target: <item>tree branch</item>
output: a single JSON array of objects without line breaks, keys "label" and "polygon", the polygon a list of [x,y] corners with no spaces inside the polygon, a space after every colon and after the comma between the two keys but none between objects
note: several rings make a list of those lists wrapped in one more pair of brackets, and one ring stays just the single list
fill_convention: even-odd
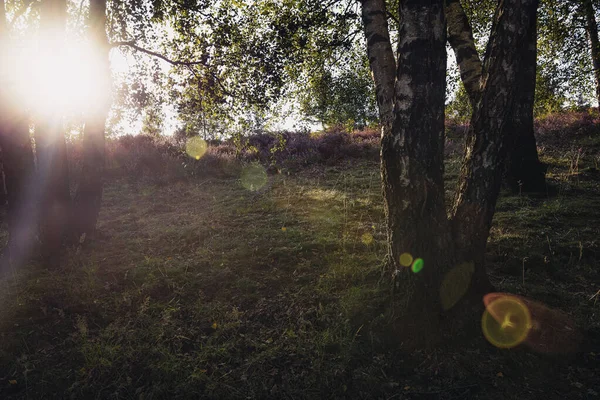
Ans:
[{"label": "tree branch", "polygon": [[190,72],[197,78],[199,78],[198,74],[194,71],[192,67],[198,65],[205,67],[210,76],[213,78],[224,94],[233,98],[237,98],[239,97],[227,89],[220,79],[214,72],[210,71],[209,67],[205,61],[194,61],[174,60],[164,55],[154,51],[143,48],[136,44],[134,39],[130,41],[120,41],[111,43],[109,47],[113,48],[123,46],[127,46],[135,50],[160,59],[174,66],[182,66],[187,67]]},{"label": "tree branch", "polygon": [[136,44],[135,41],[120,41],[118,42],[114,42],[110,44],[111,48],[123,46],[127,46],[134,49],[138,51],[152,56],[160,59],[172,65],[177,66],[186,66],[201,65],[206,66],[206,63],[202,61],[193,61],[175,60],[171,59],[164,55],[154,51],[143,48]]}]

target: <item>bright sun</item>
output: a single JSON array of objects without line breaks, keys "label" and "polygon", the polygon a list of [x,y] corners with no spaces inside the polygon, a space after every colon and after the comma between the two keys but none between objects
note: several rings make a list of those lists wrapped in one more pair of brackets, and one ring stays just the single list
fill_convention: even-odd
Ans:
[{"label": "bright sun", "polygon": [[43,45],[38,40],[22,40],[22,41],[10,43],[5,51],[10,55],[6,60],[4,75],[8,83],[5,89],[10,91],[10,98],[19,104],[27,106],[33,113],[41,116],[54,115],[67,115],[85,112],[109,90],[99,77],[99,64],[95,62],[93,47],[89,44],[79,41],[65,40],[58,45],[49,44],[48,40],[43,40]]}]

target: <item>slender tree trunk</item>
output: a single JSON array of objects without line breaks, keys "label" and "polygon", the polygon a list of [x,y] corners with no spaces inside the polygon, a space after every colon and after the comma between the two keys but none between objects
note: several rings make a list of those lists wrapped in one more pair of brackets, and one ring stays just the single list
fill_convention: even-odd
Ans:
[{"label": "slender tree trunk", "polygon": [[582,0],[582,6],[586,21],[586,30],[591,50],[592,61],[596,86],[596,93],[599,110],[600,108],[600,42],[598,34],[598,28],[595,16],[595,11],[591,0]]},{"label": "slender tree trunk", "polygon": [[99,214],[101,204],[103,189],[105,138],[105,125],[110,106],[109,98],[110,92],[109,48],[106,33],[106,0],[90,0],[90,34],[96,46],[96,57],[95,61],[98,71],[96,78],[102,91],[98,93],[96,101],[91,106],[86,118],[83,141],[83,165],[81,177],[75,198],[75,202],[73,223],[77,237],[81,240],[83,234],[87,236],[94,232]]},{"label": "slender tree trunk", "polygon": [[396,64],[391,45],[387,20],[387,14],[385,4],[385,0],[368,0],[361,1],[362,9],[361,13],[367,45],[367,53],[376,88],[376,95],[383,135],[390,131],[392,126],[394,105],[393,101],[394,91],[394,83],[396,75]]},{"label": "slender tree trunk", "polygon": [[542,192],[546,190],[545,174],[546,166],[540,162],[537,152],[536,139],[534,133],[534,118],[533,114],[535,95],[537,57],[537,18],[535,18],[523,43],[518,49],[521,53],[522,65],[517,80],[519,90],[511,112],[511,117],[506,121],[505,134],[509,141],[509,147],[506,166],[505,183],[513,192]]},{"label": "slender tree trunk", "polygon": [[[522,69],[518,74],[520,91],[519,97],[514,103],[511,114],[507,120],[505,136],[514,138],[508,144],[508,155],[505,168],[505,183],[512,191],[544,191],[546,187],[545,182],[545,176],[546,166],[539,161],[534,130],[534,118],[533,114],[535,91],[537,47],[537,34],[535,24],[524,43],[518,43],[523,60]],[[482,64],[476,49],[469,21],[459,0],[446,0],[446,14],[448,21],[448,40],[454,50],[463,82],[471,103],[474,109],[481,93],[482,77]],[[474,138],[467,136],[468,142]]]},{"label": "slender tree trunk", "polygon": [[11,79],[10,74],[4,69],[7,67],[6,60],[11,60],[7,53],[8,35],[4,4],[4,0],[0,2],[0,77],[1,81],[0,100],[0,148],[2,149],[4,182],[6,190],[7,212],[9,235],[8,252],[9,260],[17,264],[24,262],[33,243],[35,230],[35,224],[32,189],[34,180],[34,164],[28,125],[28,116],[20,106],[7,94],[11,92],[10,87],[15,84]]},{"label": "slender tree trunk", "polygon": [[3,155],[4,184],[6,189],[7,213],[9,236],[8,250],[10,260],[17,265],[25,261],[33,244],[36,224],[33,200],[34,166],[33,156],[29,134],[27,115],[23,112],[11,109],[2,98],[0,108],[0,145]]},{"label": "slender tree trunk", "polygon": [[[71,201],[70,196],[68,167],[66,146],[62,123],[62,110],[58,109],[45,110],[36,117],[35,135],[36,153],[38,165],[38,174],[40,181],[40,236],[42,244],[42,254],[45,264],[53,266],[58,264],[60,257],[60,249],[65,237]],[[59,57],[66,26],[66,0],[43,0],[41,4],[40,33],[40,43],[41,51],[46,52],[47,62],[51,62]]]},{"label": "slender tree trunk", "polygon": [[475,46],[472,30],[469,21],[459,0],[446,0],[446,14],[447,20],[448,40],[455,54],[462,81],[470,100],[471,105],[474,107],[478,100],[481,92],[482,63]]}]

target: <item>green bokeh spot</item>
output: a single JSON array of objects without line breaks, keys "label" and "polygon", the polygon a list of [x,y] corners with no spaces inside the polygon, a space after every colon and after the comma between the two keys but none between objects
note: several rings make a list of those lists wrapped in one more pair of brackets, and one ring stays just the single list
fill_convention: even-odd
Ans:
[{"label": "green bokeh spot", "polygon": [[242,170],[241,177],[241,182],[243,186],[247,189],[251,191],[257,191],[266,185],[268,180],[266,172],[262,165],[255,163],[247,166]]},{"label": "green bokeh spot", "polygon": [[412,268],[411,268],[414,273],[416,273],[420,272],[423,268],[424,267],[424,263],[423,259],[419,258],[418,258],[416,259],[415,259],[412,265]]}]

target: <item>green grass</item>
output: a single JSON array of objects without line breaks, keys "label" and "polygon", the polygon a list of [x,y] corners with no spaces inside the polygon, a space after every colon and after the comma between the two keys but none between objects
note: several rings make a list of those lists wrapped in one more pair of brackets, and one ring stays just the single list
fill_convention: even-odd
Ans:
[{"label": "green grass", "polygon": [[[509,351],[494,349],[481,336],[459,348],[404,354],[382,348],[373,335],[388,287],[379,285],[380,266],[385,253],[385,234],[378,165],[370,161],[356,161],[273,176],[260,192],[250,192],[236,179],[180,182],[166,187],[121,181],[108,183],[95,242],[69,251],[60,270],[46,270],[35,264],[10,272],[0,280],[0,393],[2,398],[308,398],[482,398],[584,398],[598,392],[598,354],[589,349],[568,359],[537,354],[522,348]],[[502,196],[489,243],[489,271],[499,290],[524,294],[571,313],[582,328],[598,332],[600,305],[589,299],[598,289],[600,276],[597,264],[600,206],[598,181],[583,177],[578,181],[569,175],[568,164],[548,159],[552,164],[550,182],[559,189],[553,197]],[[455,178],[460,164],[451,159],[446,172]]]}]

